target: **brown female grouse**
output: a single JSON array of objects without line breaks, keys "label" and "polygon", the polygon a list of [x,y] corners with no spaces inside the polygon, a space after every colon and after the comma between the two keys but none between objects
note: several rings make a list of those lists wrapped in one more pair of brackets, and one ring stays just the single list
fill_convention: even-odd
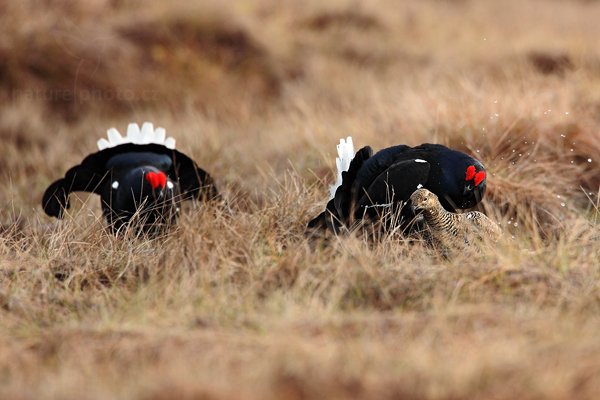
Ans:
[{"label": "brown female grouse", "polygon": [[443,208],[437,196],[428,190],[422,188],[415,191],[410,198],[411,206],[415,212],[420,212],[423,216],[432,243],[444,249],[463,246],[470,243],[473,239],[488,238],[496,239],[500,234],[501,230],[497,224],[488,218],[485,214],[475,211],[460,214],[449,212]]}]

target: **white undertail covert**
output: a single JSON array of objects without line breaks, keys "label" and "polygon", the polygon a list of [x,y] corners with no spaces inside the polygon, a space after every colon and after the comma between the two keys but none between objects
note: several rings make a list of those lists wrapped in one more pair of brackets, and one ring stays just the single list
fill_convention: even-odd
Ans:
[{"label": "white undertail covert", "polygon": [[99,150],[110,148],[129,143],[142,145],[145,144],[157,144],[162,145],[170,149],[175,149],[175,139],[171,137],[167,137],[165,129],[161,127],[154,128],[153,124],[150,122],[144,122],[140,130],[138,123],[129,123],[127,130],[127,134],[124,138],[115,127],[107,130],[107,136],[108,140],[103,138],[98,141],[97,144]]},{"label": "white undertail covert", "polygon": [[342,138],[337,146],[338,157],[336,158],[337,176],[335,184],[330,186],[330,200],[334,197],[337,189],[342,183],[342,172],[347,171],[351,162],[355,155],[352,137],[348,136],[345,140]]}]

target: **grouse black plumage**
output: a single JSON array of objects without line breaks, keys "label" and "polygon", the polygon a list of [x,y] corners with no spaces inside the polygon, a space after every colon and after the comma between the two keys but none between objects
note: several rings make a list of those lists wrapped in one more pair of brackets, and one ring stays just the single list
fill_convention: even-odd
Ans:
[{"label": "grouse black plumage", "polygon": [[425,143],[415,147],[404,145],[393,146],[382,150],[373,155],[372,147],[366,146],[353,155],[353,150],[344,152],[345,143],[343,139],[338,149],[341,159],[353,156],[347,170],[339,169],[341,162],[338,161],[338,173],[341,177],[336,188],[332,188],[333,196],[328,203],[324,212],[309,222],[308,229],[330,229],[336,232],[343,226],[349,227],[357,220],[367,217],[374,219],[381,218],[380,206],[400,208],[400,223],[411,221],[415,215],[411,207],[401,207],[409,201],[411,195],[416,189],[424,187],[437,195],[443,207],[449,211],[472,208],[482,200],[486,189],[486,173],[483,164],[478,160],[462,152],[454,150],[442,145]]},{"label": "grouse black plumage", "polygon": [[68,170],[64,177],[51,184],[44,193],[42,203],[44,211],[50,216],[62,218],[65,210],[69,208],[69,196],[71,192],[81,191],[94,193],[100,195],[103,213],[112,231],[118,232],[133,220],[136,230],[151,234],[158,233],[175,222],[179,212],[179,206],[182,200],[211,200],[219,197],[218,192],[212,177],[187,156],[175,149],[175,139],[166,137],[164,128],[155,128],[148,122],[143,124],[141,131],[137,124],[130,124],[125,138],[114,128],[108,130],[108,140],[102,138],[98,143],[99,151],[88,156],[79,164]]}]

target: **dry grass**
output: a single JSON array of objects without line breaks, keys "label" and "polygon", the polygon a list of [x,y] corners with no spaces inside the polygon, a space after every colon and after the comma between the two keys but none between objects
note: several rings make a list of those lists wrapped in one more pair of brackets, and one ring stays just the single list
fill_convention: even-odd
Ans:
[{"label": "dry grass", "polygon": [[[186,2],[94,1],[10,1],[0,4],[0,23],[6,30],[0,41],[0,173],[4,182],[0,200],[0,397],[26,399],[195,398],[595,398],[600,388],[600,212],[600,51],[597,3],[581,1],[376,1],[358,5],[353,1],[310,2],[259,0],[222,3],[206,0],[191,8]],[[302,236],[306,222],[324,208],[338,138],[347,135],[376,149],[399,143],[439,142],[477,154],[490,170],[489,191],[481,208],[504,228],[503,240],[444,259],[431,249],[393,235],[375,243],[358,234],[323,242],[309,242]],[[148,119],[166,127],[181,148],[212,173],[226,198],[227,206],[187,207],[176,231],[152,241],[113,237],[105,231],[97,198],[80,196],[64,221],[49,220],[38,205],[45,187],[94,148],[96,139],[109,127]]]}]

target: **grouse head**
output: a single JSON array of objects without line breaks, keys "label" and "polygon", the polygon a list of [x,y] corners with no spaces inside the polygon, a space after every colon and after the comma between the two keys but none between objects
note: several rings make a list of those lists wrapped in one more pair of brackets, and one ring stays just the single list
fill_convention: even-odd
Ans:
[{"label": "grouse head", "polygon": [[486,172],[482,164],[478,161],[474,160],[474,162],[466,167],[464,178],[464,186],[462,198],[462,203],[460,208],[465,209],[472,208],[481,201],[485,193],[487,177]]},{"label": "grouse head", "polygon": [[145,231],[158,230],[171,223],[175,220],[179,211],[178,202],[179,195],[176,184],[168,177],[166,173],[151,165],[145,165],[116,171],[112,174],[110,187],[107,194],[102,196],[104,214],[115,229],[120,229],[122,225],[127,223],[136,216],[140,226],[143,226]]},{"label": "grouse head", "polygon": [[[473,207],[481,201],[485,193],[487,176],[484,165],[478,160],[464,153],[446,148],[437,158],[440,166],[441,174],[441,186],[433,185],[428,188],[437,193],[441,196],[440,201],[445,208],[450,210],[459,209],[468,209]],[[449,209],[447,205],[451,206]]]},{"label": "grouse head", "polygon": [[424,188],[418,188],[410,197],[410,203],[412,208],[415,212],[435,209],[441,207],[438,197],[430,191]]}]

